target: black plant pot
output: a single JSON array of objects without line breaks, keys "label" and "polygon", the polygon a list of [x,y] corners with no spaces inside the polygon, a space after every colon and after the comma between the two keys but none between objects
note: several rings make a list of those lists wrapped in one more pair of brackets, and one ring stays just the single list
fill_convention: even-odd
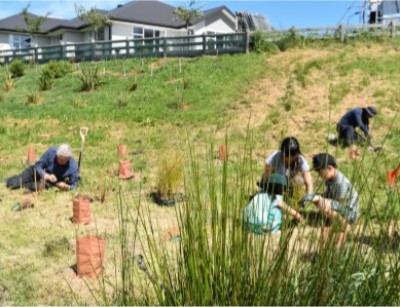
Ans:
[{"label": "black plant pot", "polygon": [[176,193],[169,197],[164,197],[160,195],[161,194],[157,192],[153,192],[149,194],[151,198],[157,205],[164,206],[173,206],[177,203],[179,202],[183,202],[185,200],[185,196],[181,193]]}]

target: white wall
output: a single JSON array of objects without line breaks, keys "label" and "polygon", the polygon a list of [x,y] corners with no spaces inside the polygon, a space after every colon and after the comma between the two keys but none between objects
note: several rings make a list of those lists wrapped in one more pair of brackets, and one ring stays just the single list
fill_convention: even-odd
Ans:
[{"label": "white wall", "polygon": [[218,33],[232,33],[236,31],[237,29],[237,24],[236,19],[232,20],[232,18],[229,14],[229,18],[225,13],[219,13],[221,14],[216,14],[212,16],[208,19],[197,24],[195,26],[194,30],[196,35],[204,34],[208,31]]},{"label": "white wall", "polygon": [[63,35],[63,42],[68,44],[69,43],[78,43],[83,42],[83,37],[84,37],[82,33],[74,32],[64,32]]},{"label": "white wall", "polygon": [[37,42],[36,42],[38,46],[47,46],[51,45],[51,37],[47,37],[39,36],[37,37],[36,38]]},{"label": "white wall", "polygon": [[187,31],[183,30],[179,30],[162,27],[153,26],[151,25],[128,23],[119,22],[113,21],[112,26],[112,40],[125,40],[126,38],[130,38],[129,39],[133,38],[133,28],[136,27],[141,27],[149,29],[157,30],[161,32],[164,32],[166,37],[177,36],[185,36]]},{"label": "white wall", "polygon": [[9,34],[7,33],[0,33],[0,50],[5,50],[10,49],[9,40]]}]

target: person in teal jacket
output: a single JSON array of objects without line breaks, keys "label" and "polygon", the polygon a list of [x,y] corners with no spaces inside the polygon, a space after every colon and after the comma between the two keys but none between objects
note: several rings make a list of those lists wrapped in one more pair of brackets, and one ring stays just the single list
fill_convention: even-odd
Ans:
[{"label": "person in teal jacket", "polygon": [[277,173],[269,175],[267,183],[264,189],[254,196],[248,205],[243,211],[243,218],[244,228],[249,231],[259,234],[273,233],[279,231],[281,227],[283,215],[284,212],[288,214],[298,221],[302,221],[303,219],[300,213],[299,213],[284,202],[283,197],[284,192],[287,187],[287,180],[285,176]]}]

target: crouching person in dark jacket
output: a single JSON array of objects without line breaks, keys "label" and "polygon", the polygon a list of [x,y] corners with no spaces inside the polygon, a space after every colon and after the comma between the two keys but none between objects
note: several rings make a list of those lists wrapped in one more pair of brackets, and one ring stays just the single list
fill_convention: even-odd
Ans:
[{"label": "crouching person in dark jacket", "polygon": [[74,189],[79,184],[79,173],[78,166],[75,160],[72,156],[72,148],[67,144],[62,144],[58,147],[50,147],[33,166],[30,166],[18,175],[7,178],[5,183],[7,188],[14,189],[25,188],[31,191],[36,191],[41,188],[45,188],[47,189],[55,186],[59,189],[65,191]]}]

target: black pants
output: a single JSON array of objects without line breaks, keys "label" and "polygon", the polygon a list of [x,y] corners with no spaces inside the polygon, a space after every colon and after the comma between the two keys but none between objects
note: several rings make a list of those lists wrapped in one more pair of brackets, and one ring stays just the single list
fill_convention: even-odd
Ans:
[{"label": "black pants", "polygon": [[[34,168],[34,166],[30,166],[21,173],[18,175],[13,176],[6,179],[6,187],[12,189],[25,188],[31,191],[35,191],[39,190],[41,181],[41,177],[37,174]],[[45,188],[47,189],[53,186],[51,183],[47,182],[45,184]]]},{"label": "black pants", "polygon": [[359,144],[364,144],[366,141],[361,135],[356,132],[354,127],[349,125],[345,125],[338,123],[337,122],[337,126],[336,126],[338,134],[338,139],[341,144],[345,146],[349,146],[356,142],[361,143]]}]

